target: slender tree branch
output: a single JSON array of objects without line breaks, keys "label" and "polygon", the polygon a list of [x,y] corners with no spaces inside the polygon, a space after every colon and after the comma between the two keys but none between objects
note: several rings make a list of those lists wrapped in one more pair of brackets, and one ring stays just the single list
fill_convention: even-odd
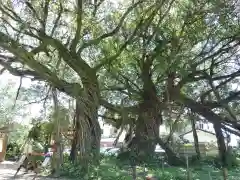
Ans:
[{"label": "slender tree branch", "polygon": [[42,102],[42,101],[46,101],[48,99],[49,95],[48,94],[43,98],[42,98],[39,100],[29,102],[23,105],[24,106],[26,106],[34,104],[38,104]]},{"label": "slender tree branch", "polygon": [[45,0],[44,5],[43,12],[45,13],[43,15],[42,26],[44,33],[46,30],[46,26],[48,15],[49,10],[49,6],[50,0]]},{"label": "slender tree branch", "polygon": [[75,51],[74,52],[76,51],[76,47],[79,41],[81,34],[82,21],[83,11],[83,1],[81,0],[77,0],[77,28],[75,34],[74,39],[73,39],[70,47],[71,51]]},{"label": "slender tree branch", "polygon": [[[42,68],[44,71],[41,71],[41,68],[38,69],[36,69],[34,65],[33,69],[36,71],[28,70],[22,70],[15,68],[12,67],[11,64],[10,64],[6,62],[2,59],[0,57],[0,65],[1,65],[13,75],[16,76],[26,77],[28,76],[33,77],[34,80],[48,81],[50,83],[55,87],[59,89],[60,91],[64,92],[69,95],[73,97],[79,97],[82,89],[80,84],[74,83],[69,83],[63,80],[58,78],[55,74],[51,73],[49,70],[45,70],[46,67],[42,65],[44,68]],[[78,89],[78,91],[75,90]],[[39,67],[38,65],[37,68]]]},{"label": "slender tree branch", "polygon": [[14,104],[12,108],[13,110],[15,108],[16,104],[17,101],[19,96],[22,85],[22,81],[23,77],[20,77],[19,87],[18,87],[15,99]]},{"label": "slender tree branch", "polygon": [[59,12],[57,18],[55,20],[53,27],[51,31],[50,36],[53,36],[55,31],[58,26],[60,20],[63,12],[63,8],[62,3],[63,2],[59,1]]},{"label": "slender tree branch", "polygon": [[132,41],[140,28],[141,24],[142,26],[143,20],[142,18],[139,23],[137,25],[135,29],[131,35],[125,43],[119,48],[118,52],[117,52],[113,55],[107,58],[105,58],[102,60],[99,61],[102,62],[94,67],[94,68],[96,71],[101,68],[101,67],[107,63],[110,64],[121,55],[121,54],[125,49]]},{"label": "slender tree branch", "polygon": [[81,54],[82,50],[88,47],[93,45],[97,45],[104,39],[110,37],[114,35],[119,31],[123,24],[126,18],[130,12],[140,4],[144,1],[143,0],[139,0],[139,1],[135,3],[126,10],[126,11],[121,18],[118,24],[111,32],[104,34],[99,37],[95,39],[90,40],[82,45],[79,49],[77,53],[77,54]]},{"label": "slender tree branch", "polygon": [[101,105],[107,109],[115,112],[121,113],[123,111],[134,113],[137,113],[139,111],[139,107],[138,105],[126,107],[122,107],[121,105],[114,105],[103,99],[101,99],[100,102]]}]

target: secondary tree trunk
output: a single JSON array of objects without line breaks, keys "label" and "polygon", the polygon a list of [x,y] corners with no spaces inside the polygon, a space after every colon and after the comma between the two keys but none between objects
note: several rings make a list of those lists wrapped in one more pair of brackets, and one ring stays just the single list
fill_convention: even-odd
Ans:
[{"label": "secondary tree trunk", "polygon": [[196,122],[195,117],[191,114],[190,116],[192,128],[193,135],[194,141],[195,150],[197,155],[198,160],[202,159],[201,158],[201,155],[199,145],[198,137],[196,129]]},{"label": "secondary tree trunk", "polygon": [[54,142],[56,146],[56,150],[53,154],[52,168],[52,172],[54,176],[58,177],[60,175],[61,157],[62,152],[61,151],[61,140],[60,129],[59,114],[60,114],[59,110],[59,106],[57,94],[57,90],[55,89],[52,90],[52,91],[54,107],[54,124],[55,122],[54,131]]},{"label": "secondary tree trunk", "polygon": [[73,124],[74,130],[72,142],[71,146],[70,159],[73,163],[76,162],[77,158],[78,149],[79,145],[79,136],[80,122],[79,117],[80,119],[80,112],[81,110],[79,105],[81,105],[77,102],[80,100],[76,100],[75,109],[74,119]]},{"label": "secondary tree trunk", "polygon": [[157,142],[165,152],[167,156],[167,159],[169,164],[174,166],[183,165],[185,162],[181,160],[181,158],[176,155],[176,154],[169,145],[170,144],[166,143],[159,137],[158,139],[157,137]]},{"label": "secondary tree trunk", "polygon": [[221,159],[223,170],[223,174],[224,180],[228,179],[227,178],[227,168],[228,164],[227,157],[228,159],[228,154],[225,142],[225,139],[222,132],[222,128],[220,127],[222,127],[220,121],[218,124],[217,122],[213,124],[214,126],[215,131],[218,145],[220,159]]},{"label": "secondary tree trunk", "polygon": [[[74,131],[75,130],[74,132],[71,146],[70,159],[73,163],[76,162],[77,158],[78,148],[77,148],[79,145],[79,137],[78,139],[79,135],[78,137],[79,129],[79,121],[78,121],[75,119],[76,123],[75,121]],[[77,116],[74,117],[76,118]]]},{"label": "secondary tree trunk", "polygon": [[71,146],[70,158],[69,158],[71,162],[74,162],[72,163],[76,162],[77,154],[77,136],[75,134],[77,133],[74,133],[74,134]]}]

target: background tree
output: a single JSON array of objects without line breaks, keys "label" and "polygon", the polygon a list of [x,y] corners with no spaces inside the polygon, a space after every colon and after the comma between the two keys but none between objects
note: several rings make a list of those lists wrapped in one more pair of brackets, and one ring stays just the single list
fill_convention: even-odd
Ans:
[{"label": "background tree", "polygon": [[[233,70],[232,61],[236,64],[238,55],[237,51],[239,44],[237,40],[239,25],[236,20],[238,16],[233,6],[229,3],[201,2],[185,1],[177,2],[173,1],[165,4],[158,4],[154,2],[154,6],[150,11],[151,4],[140,6],[138,10],[134,11],[139,18],[139,12],[145,12],[145,17],[149,21],[144,21],[147,25],[143,24],[140,28],[143,29],[137,34],[139,38],[133,43],[129,45],[126,52],[120,56],[123,59],[110,68],[106,67],[105,82],[108,82],[108,92],[112,89],[114,97],[130,98],[128,102],[125,106],[127,114],[136,114],[140,120],[135,121],[136,125],[135,136],[142,136],[143,131],[148,138],[144,147],[150,147],[152,152],[155,146],[148,139],[154,139],[154,134],[148,134],[147,128],[151,128],[151,133],[156,132],[157,136],[161,118],[158,118],[162,111],[171,111],[171,106],[176,105],[183,106],[202,116],[210,122],[215,123],[222,122],[226,130],[226,118],[219,115],[215,108],[224,108],[229,114],[230,112],[226,105],[238,96],[238,92],[231,93],[231,96],[222,94],[222,100],[216,98],[217,93],[211,99],[212,93],[215,88],[211,85],[210,81],[221,90],[227,83],[230,87],[234,80],[239,76],[238,70]],[[228,118],[227,123],[237,131],[231,131],[237,134],[238,128],[238,124]],[[122,112],[117,108],[108,104],[105,107],[116,112],[121,115]],[[149,105],[143,107],[144,103]],[[136,133],[140,131],[142,135]],[[141,143],[136,143],[140,146]],[[142,140],[145,138],[138,138]]]},{"label": "background tree", "polygon": [[[60,1],[56,2],[46,1],[35,2],[31,1],[14,3],[9,1],[3,2],[0,8],[2,15],[1,19],[0,42],[1,51],[0,64],[11,73],[18,76],[29,77],[33,80],[44,81],[49,85],[67,94],[76,100],[76,116],[74,125],[76,129],[74,147],[81,147],[81,157],[98,157],[100,138],[100,129],[98,121],[98,112],[100,105],[105,108],[103,118],[109,121],[118,128],[128,127],[128,145],[131,150],[136,152],[137,157],[153,153],[155,147],[158,142],[166,151],[174,163],[178,158],[172,148],[159,137],[159,126],[163,123],[163,119],[171,119],[174,111],[181,112],[189,109],[208,121],[219,127],[216,134],[220,134],[222,129],[239,135],[239,126],[236,106],[240,92],[232,87],[238,81],[239,71],[238,53],[239,45],[238,37],[239,33],[239,15],[233,2],[183,1],[139,1],[135,2],[127,1],[121,6],[111,4],[107,1],[93,4],[80,1],[74,2]],[[223,142],[220,135],[218,141]],[[220,150],[223,156],[225,150]],[[219,147],[224,145],[223,143],[219,143]]]}]

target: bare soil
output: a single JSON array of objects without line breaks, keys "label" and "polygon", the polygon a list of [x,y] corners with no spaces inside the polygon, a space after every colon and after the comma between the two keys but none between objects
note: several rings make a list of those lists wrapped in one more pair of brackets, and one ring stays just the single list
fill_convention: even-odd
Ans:
[{"label": "bare soil", "polygon": [[[5,161],[0,163],[0,180],[6,180],[15,179],[13,178],[19,165],[18,164],[13,162]],[[24,171],[20,171],[16,177],[15,180],[32,180],[34,176],[34,173],[30,173],[32,172],[25,174],[25,172]],[[36,179],[37,180],[55,180],[59,179],[60,180],[58,177],[57,179],[51,178],[38,176]],[[68,180],[66,179],[60,179],[63,180]]]}]

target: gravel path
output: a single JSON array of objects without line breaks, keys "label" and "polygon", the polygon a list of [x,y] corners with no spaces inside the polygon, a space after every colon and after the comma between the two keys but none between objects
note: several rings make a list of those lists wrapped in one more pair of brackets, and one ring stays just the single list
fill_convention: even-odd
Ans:
[{"label": "gravel path", "polygon": [[[13,177],[16,172],[17,168],[18,168],[18,164],[17,164],[13,162],[10,162],[6,161],[1,163],[0,164],[0,180],[7,180],[14,179]],[[32,180],[33,178],[34,173],[33,175],[33,173],[25,174],[23,174],[25,173],[20,171],[16,177],[15,179],[18,180]],[[56,180],[56,179],[44,177],[37,177],[36,180]],[[60,179],[63,180],[68,180],[66,179]],[[58,177],[57,179],[59,179]]]}]

